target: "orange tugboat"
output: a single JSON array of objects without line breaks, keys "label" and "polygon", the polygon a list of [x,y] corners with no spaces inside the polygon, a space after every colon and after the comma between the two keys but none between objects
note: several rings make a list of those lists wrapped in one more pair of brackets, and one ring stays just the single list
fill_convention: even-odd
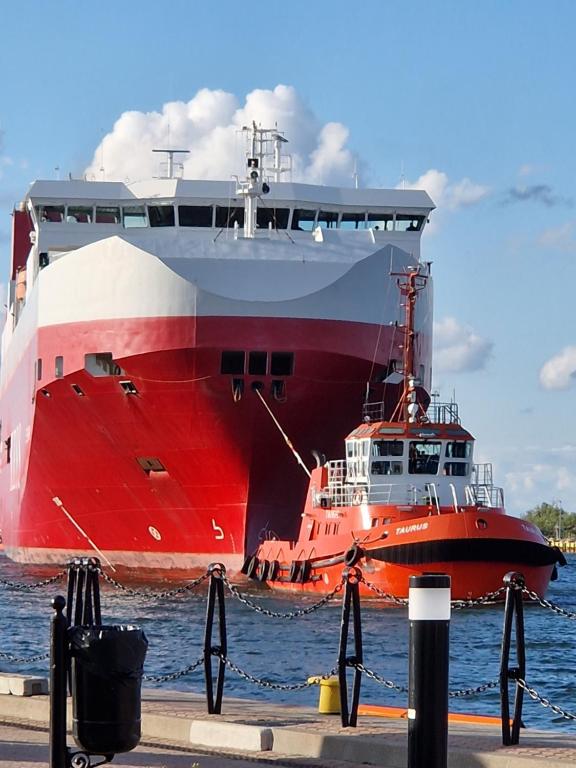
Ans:
[{"label": "orange tugboat", "polygon": [[340,582],[343,566],[358,565],[373,589],[362,583],[360,587],[363,597],[378,597],[378,591],[401,598],[407,597],[409,576],[434,571],[451,575],[453,599],[471,600],[500,589],[504,574],[513,570],[524,574],[527,587],[543,596],[551,578],[555,578],[555,563],[565,564],[562,554],[549,544],[536,525],[505,514],[502,489],[493,485],[491,464],[473,464],[474,437],[461,426],[456,403],[432,403],[414,374],[414,315],[417,296],[426,284],[427,276],[419,266],[397,276],[400,291],[405,301],[403,372],[391,375],[389,385],[398,387],[398,404],[391,420],[382,420],[382,403],[366,403],[363,423],[346,437],[346,459],[326,462],[321,460],[311,474],[298,540],[278,540],[272,532],[244,564],[243,573],[276,589],[319,594],[329,593]]}]

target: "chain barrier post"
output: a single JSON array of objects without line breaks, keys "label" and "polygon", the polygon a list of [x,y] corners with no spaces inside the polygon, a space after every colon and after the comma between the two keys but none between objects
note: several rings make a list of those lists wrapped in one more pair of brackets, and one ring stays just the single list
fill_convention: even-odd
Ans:
[{"label": "chain barrier post", "polygon": [[[204,643],[204,660],[207,708],[208,714],[221,714],[225,669],[225,659],[227,655],[227,643],[224,586],[226,570],[224,565],[220,563],[213,563],[208,568],[210,579],[207,607]],[[218,645],[214,645],[212,639],[214,624],[214,617],[216,602],[218,606]],[[212,657],[217,657],[216,695],[214,696]]]},{"label": "chain barrier post", "polygon": [[447,768],[449,649],[449,632],[451,605],[450,601],[451,583],[450,576],[441,574],[426,574],[419,576],[409,576],[409,613],[410,631],[409,654],[408,755],[408,768]]},{"label": "chain barrier post", "polygon": [[[506,746],[518,744],[520,732],[524,690],[518,681],[525,680],[526,663],[525,654],[525,641],[523,607],[523,592],[525,585],[525,580],[522,574],[515,572],[508,572],[504,578],[504,584],[506,588],[506,594],[500,668],[501,717],[502,733],[502,743]],[[509,683],[511,680],[515,682],[514,716],[510,725]],[[515,629],[515,646],[517,667],[510,667],[510,654],[512,642],[512,632],[513,624]]]},{"label": "chain barrier post", "polygon": [[66,648],[67,619],[63,612],[66,605],[65,597],[58,595],[51,602],[54,613],[51,620],[50,645],[50,706],[49,729],[49,768],[67,768],[68,762],[68,756],[66,742],[66,734],[67,730],[66,721],[67,673],[68,666]]},{"label": "chain barrier post", "polygon": [[[344,568],[342,576],[344,587],[338,661],[338,673],[340,692],[341,723],[343,727],[356,727],[359,701],[362,671],[357,667],[363,663],[363,659],[359,584],[362,578],[362,571],[356,567]],[[350,613],[352,608],[353,619],[354,655],[347,656],[347,650],[350,626]],[[351,701],[349,707],[347,681],[347,667],[354,667],[354,672]]]},{"label": "chain barrier post", "polygon": [[67,622],[69,626],[101,624],[101,608],[99,584],[99,575],[101,571],[100,561],[93,557],[82,557],[71,560],[68,566],[67,609]]}]

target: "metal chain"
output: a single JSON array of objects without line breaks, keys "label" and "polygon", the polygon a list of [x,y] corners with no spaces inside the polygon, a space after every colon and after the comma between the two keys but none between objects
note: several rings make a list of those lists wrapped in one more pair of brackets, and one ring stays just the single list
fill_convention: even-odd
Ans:
[{"label": "metal chain", "polygon": [[498,680],[494,680],[480,685],[474,688],[460,689],[453,690],[448,692],[449,697],[458,698],[480,694],[488,690],[498,687],[500,684]]},{"label": "metal chain", "polygon": [[0,652],[0,659],[14,663],[20,663],[24,664],[29,663],[34,663],[40,661],[47,660],[50,656],[49,651],[43,654],[30,657],[17,657],[12,654],[8,653]]},{"label": "metal chain", "polygon": [[180,587],[171,590],[160,592],[156,592],[148,590],[139,590],[128,587],[119,582],[110,576],[101,569],[98,569],[103,579],[114,588],[132,596],[141,597],[152,600],[165,599],[193,590],[210,577],[210,573],[208,572],[188,583]]},{"label": "metal chain", "polygon": [[399,685],[389,680],[385,679],[372,670],[366,667],[361,663],[356,662],[349,665],[364,673],[368,677],[383,685],[387,688],[404,693],[408,693],[408,688]]},{"label": "metal chain", "polygon": [[2,579],[0,579],[0,586],[2,586],[22,591],[33,591],[50,585],[58,581],[64,577],[68,571],[63,570],[53,576],[38,582],[30,584],[14,582]]},{"label": "metal chain", "polygon": [[480,597],[467,600],[458,600],[452,601],[451,605],[454,610],[460,610],[465,608],[476,607],[476,606],[490,604],[496,601],[500,596],[506,592],[506,587],[503,586],[494,591],[486,593],[486,594]]},{"label": "metal chain", "polygon": [[395,604],[404,606],[408,605],[408,600],[405,598],[400,598],[391,594],[386,593],[374,584],[368,581],[362,576],[359,578],[359,582],[364,584],[367,588],[376,594],[381,598],[387,601]]},{"label": "metal chain", "polygon": [[166,682],[173,681],[192,673],[194,671],[204,662],[204,654],[193,663],[183,669],[176,672],[156,676],[150,675],[143,675],[143,680],[149,682],[161,683]]},{"label": "metal chain", "polygon": [[541,606],[551,610],[557,614],[570,619],[576,619],[576,613],[568,611],[558,606],[542,597],[535,592],[526,588],[523,588],[523,593],[527,595],[533,602],[537,602]]},{"label": "metal chain", "polygon": [[223,580],[231,594],[238,600],[245,605],[256,612],[269,617],[288,619],[292,619],[311,614],[317,611],[323,607],[339,593],[343,588],[343,583],[341,582],[329,593],[316,603],[306,608],[284,613],[272,611],[262,606],[255,603],[246,596],[239,592],[238,588],[229,582],[229,581],[224,575]]},{"label": "metal chain", "polygon": [[[216,657],[222,660],[227,667],[245,680],[261,687],[273,690],[290,691],[303,690],[317,684],[311,679],[303,683],[289,684],[274,683],[267,680],[257,678],[238,667],[235,663],[222,654],[217,654]],[[337,671],[337,666],[327,674],[320,676],[323,679],[327,679]]]},{"label": "metal chain", "polygon": [[546,698],[540,695],[537,690],[527,685],[527,683],[522,679],[518,677],[517,682],[528,694],[533,700],[537,701],[545,707],[550,709],[555,714],[559,715],[565,719],[572,720],[576,720],[576,714],[570,712],[562,709],[558,706],[553,704]]}]

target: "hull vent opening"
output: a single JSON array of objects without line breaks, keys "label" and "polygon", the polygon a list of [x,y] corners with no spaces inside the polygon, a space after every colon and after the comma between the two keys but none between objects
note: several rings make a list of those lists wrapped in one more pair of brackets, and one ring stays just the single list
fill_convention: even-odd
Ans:
[{"label": "hull vent opening", "polygon": [[120,386],[126,395],[138,395],[138,390],[132,381],[128,380],[123,380],[119,382]]},{"label": "hull vent opening", "polygon": [[72,390],[79,396],[85,396],[85,393],[80,386],[72,382],[71,386]]}]

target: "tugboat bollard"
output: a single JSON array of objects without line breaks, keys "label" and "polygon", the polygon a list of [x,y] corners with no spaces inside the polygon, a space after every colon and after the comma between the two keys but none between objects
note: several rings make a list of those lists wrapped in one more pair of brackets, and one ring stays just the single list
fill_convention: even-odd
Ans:
[{"label": "tugboat bollard", "polygon": [[409,662],[408,755],[408,768],[447,768],[449,650],[450,596],[450,576],[438,574],[426,574],[421,576],[411,576],[409,582],[409,611],[410,633]]},{"label": "tugboat bollard", "polygon": [[66,725],[67,669],[66,639],[67,627],[67,619],[63,612],[66,605],[65,597],[58,595],[51,601],[54,612],[51,621],[50,644],[50,709],[49,732],[49,768],[67,768]]},{"label": "tugboat bollard", "polygon": [[[501,650],[500,677],[501,707],[502,742],[504,746],[519,744],[524,691],[517,680],[525,680],[526,666],[525,643],[523,608],[523,589],[525,585],[525,580],[522,574],[515,572],[510,572],[505,575],[503,580],[506,591],[503,634]],[[514,713],[511,723],[510,718],[509,685],[512,681],[515,686]],[[510,667],[510,655],[512,643],[512,633],[513,625],[516,654],[516,666]]]}]

